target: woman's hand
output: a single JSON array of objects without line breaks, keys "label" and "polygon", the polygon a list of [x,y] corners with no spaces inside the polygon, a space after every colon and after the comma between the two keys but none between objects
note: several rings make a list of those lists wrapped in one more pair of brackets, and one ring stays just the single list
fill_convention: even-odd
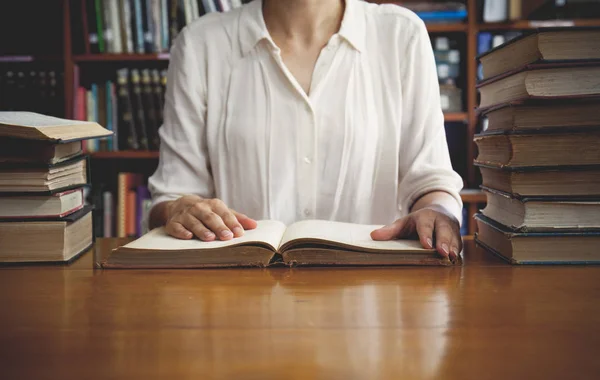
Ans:
[{"label": "woman's hand", "polygon": [[257,227],[257,222],[247,216],[230,209],[219,199],[206,199],[193,195],[187,195],[169,203],[166,207],[166,216],[167,218],[165,226],[166,232],[174,237],[181,239],[190,239],[195,236],[204,241],[212,241],[216,239],[225,240],[229,240],[235,237],[239,237],[243,235],[245,229],[253,229]]},{"label": "woman's hand", "polygon": [[462,250],[462,240],[460,234],[460,226],[458,220],[443,207],[436,205],[430,205],[415,211],[403,218],[399,219],[393,223],[376,230],[371,233],[371,237],[375,240],[390,240],[400,238],[413,238],[418,237],[423,247],[428,249],[435,248],[441,256],[455,260],[457,256]]}]

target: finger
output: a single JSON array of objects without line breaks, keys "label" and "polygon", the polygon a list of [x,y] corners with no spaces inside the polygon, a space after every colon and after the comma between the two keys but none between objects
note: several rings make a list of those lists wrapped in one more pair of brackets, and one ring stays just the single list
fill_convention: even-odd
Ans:
[{"label": "finger", "polygon": [[433,243],[433,237],[435,217],[427,216],[422,216],[416,223],[416,228],[419,239],[423,247],[427,249],[430,249],[434,248]]},{"label": "finger", "polygon": [[221,217],[216,213],[212,210],[212,205],[206,202],[201,203],[197,203],[190,208],[190,213],[200,221],[204,224],[204,226],[210,230],[221,240],[228,240],[232,239],[234,235],[228,227],[224,223]]},{"label": "finger", "polygon": [[391,240],[400,237],[407,237],[410,233],[410,226],[412,223],[411,218],[407,216],[407,217],[402,218],[389,225],[382,227],[371,232],[371,238],[374,240]]},{"label": "finger", "polygon": [[444,257],[449,257],[450,253],[450,247],[453,235],[452,227],[449,223],[442,218],[436,218],[435,225],[435,238],[436,250]]},{"label": "finger", "polygon": [[165,228],[165,232],[170,235],[176,238],[181,239],[188,240],[192,238],[194,236],[193,233],[186,229],[181,223],[175,222],[170,222],[166,224]]},{"label": "finger", "polygon": [[213,241],[216,237],[214,233],[208,228],[199,220],[194,216],[190,214],[184,214],[180,219],[181,224],[188,230],[192,232],[195,236],[204,241]]},{"label": "finger", "polygon": [[253,219],[247,216],[246,215],[232,210],[232,211],[244,229],[248,230],[255,229],[257,226],[257,222]]},{"label": "finger", "polygon": [[460,231],[456,228],[457,227],[453,228],[453,235],[450,247],[450,259],[455,260],[458,256],[462,250],[462,240],[460,236]]},{"label": "finger", "polygon": [[233,234],[234,237],[239,237],[243,235],[244,231],[242,226],[237,219],[231,210],[227,207],[225,203],[218,199],[212,199],[210,203],[214,212],[221,217],[222,221]]}]

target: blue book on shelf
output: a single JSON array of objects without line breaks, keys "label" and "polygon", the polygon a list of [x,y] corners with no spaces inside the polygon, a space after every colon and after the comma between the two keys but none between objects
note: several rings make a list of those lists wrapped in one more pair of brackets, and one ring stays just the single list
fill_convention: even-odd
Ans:
[{"label": "blue book on shelf", "polygon": [[[477,55],[480,55],[488,51],[492,48],[492,44],[493,36],[490,32],[482,32],[478,34],[477,45]],[[477,69],[477,75],[479,80],[483,80],[483,73],[482,66],[479,62]]]},{"label": "blue book on shelf", "polygon": [[[112,105],[111,86],[111,82],[107,81],[105,85],[106,89],[105,93],[106,99],[106,127],[109,131],[113,131],[113,114]],[[112,152],[113,148],[113,136],[107,138],[107,150]]]},{"label": "blue book on shelf", "polygon": [[454,10],[450,11],[440,11],[418,12],[415,13],[425,22],[429,21],[434,22],[446,21],[450,22],[459,21],[466,19],[467,15],[467,10]]}]

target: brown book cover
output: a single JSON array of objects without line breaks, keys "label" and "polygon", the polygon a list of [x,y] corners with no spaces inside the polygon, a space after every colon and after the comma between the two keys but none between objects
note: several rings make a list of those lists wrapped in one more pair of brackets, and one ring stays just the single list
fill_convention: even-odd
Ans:
[{"label": "brown book cover", "polygon": [[596,130],[585,133],[522,134],[512,134],[504,135],[484,134],[476,135],[474,140],[478,147],[479,153],[475,161],[478,164],[495,167],[531,167],[600,165],[600,131]]},{"label": "brown book cover", "polygon": [[600,82],[596,80],[600,75],[600,62],[592,61],[544,64],[529,64],[512,71],[494,77],[480,83],[476,86],[481,96],[479,112],[485,112],[493,107],[506,103],[530,99],[574,99],[594,97],[600,96]]},{"label": "brown book cover", "polygon": [[446,266],[460,264],[460,258],[454,262],[440,256],[435,250],[422,248],[418,240],[373,241],[370,237],[370,232],[381,226],[355,224],[317,220],[301,221],[286,227],[282,222],[267,220],[259,221],[256,229],[245,231],[244,235],[228,241],[216,241],[206,242],[195,239],[181,240],[168,236],[163,228],[157,228],[138,239],[113,251],[102,265],[105,268],[203,268],[249,266],[265,267],[280,262],[290,266],[299,265],[335,265],[358,266],[401,265],[439,265]]}]

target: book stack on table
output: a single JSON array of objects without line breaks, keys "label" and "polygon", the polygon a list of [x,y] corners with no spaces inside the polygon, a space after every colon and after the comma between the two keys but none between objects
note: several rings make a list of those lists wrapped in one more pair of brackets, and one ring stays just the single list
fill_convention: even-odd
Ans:
[{"label": "book stack on table", "polygon": [[86,156],[82,154],[82,140],[110,136],[111,132],[95,123],[68,120],[27,112],[0,112],[0,262],[37,262],[70,261],[91,246],[93,238],[91,208],[85,205],[83,189],[90,179]]},{"label": "book stack on table", "polygon": [[475,163],[480,168],[487,197],[487,207],[476,216],[478,228],[477,242],[513,263],[600,263],[600,130],[600,29],[541,29],[507,43],[479,57],[483,67],[484,81],[478,85],[481,95],[480,112],[489,119],[488,129],[474,137],[480,151]]}]

